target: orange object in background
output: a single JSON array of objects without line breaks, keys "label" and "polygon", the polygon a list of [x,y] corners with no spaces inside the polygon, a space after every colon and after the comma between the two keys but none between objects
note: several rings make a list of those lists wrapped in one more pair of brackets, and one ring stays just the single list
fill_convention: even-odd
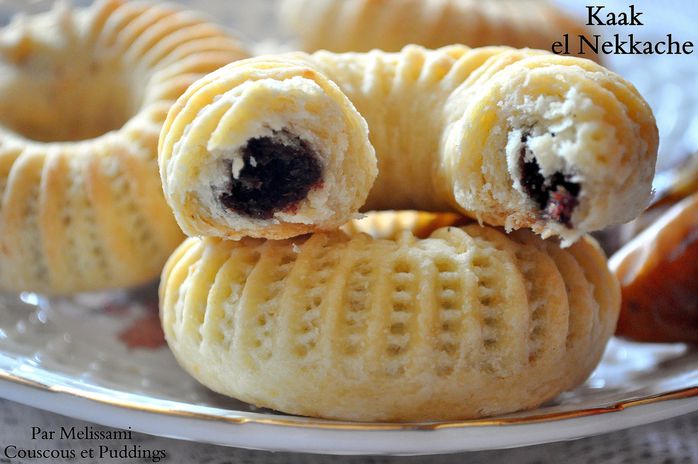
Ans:
[{"label": "orange object in background", "polygon": [[620,280],[622,288],[622,307],[617,329],[617,335],[640,341],[655,342],[681,342],[698,343],[698,193],[694,193],[668,210],[653,224],[616,253],[610,260],[610,266]]}]

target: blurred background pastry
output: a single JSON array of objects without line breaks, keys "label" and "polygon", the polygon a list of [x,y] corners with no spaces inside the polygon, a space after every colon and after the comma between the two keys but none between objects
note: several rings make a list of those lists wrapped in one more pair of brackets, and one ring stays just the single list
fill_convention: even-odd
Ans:
[{"label": "blurred background pastry", "polygon": [[670,207],[637,236],[613,255],[610,265],[622,284],[622,308],[618,326],[618,334],[635,340],[655,342],[683,342],[698,343],[698,193],[694,193]]},{"label": "blurred background pastry", "polygon": [[[502,0],[490,1],[468,0],[281,0],[279,16],[282,23],[295,35],[299,37],[301,48],[307,51],[326,50],[337,52],[364,52],[374,49],[395,52],[410,44],[422,45],[428,48],[436,48],[453,44],[462,44],[472,47],[479,47],[491,45],[505,45],[518,48],[526,47],[551,51],[552,43],[562,40],[564,33],[573,38],[583,35],[589,36],[590,32],[584,25],[582,18],[576,18],[550,2],[538,0]],[[596,59],[596,55],[589,54],[586,58]]]},{"label": "blurred background pastry", "polygon": [[17,15],[0,33],[0,217],[0,289],[7,291],[34,291],[49,294],[63,294],[135,286],[156,278],[166,258],[183,238],[162,195],[156,164],[158,134],[171,103],[197,78],[245,55],[239,43],[224,31],[193,14],[171,6],[115,0],[100,0],[87,8],[74,10],[59,2],[52,11],[34,16]]}]

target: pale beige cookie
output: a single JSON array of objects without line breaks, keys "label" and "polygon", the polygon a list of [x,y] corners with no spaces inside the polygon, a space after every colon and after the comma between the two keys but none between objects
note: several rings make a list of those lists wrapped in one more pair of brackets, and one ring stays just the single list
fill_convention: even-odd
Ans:
[{"label": "pale beige cookie", "polygon": [[186,234],[238,238],[244,236],[283,238],[320,229],[332,229],[352,218],[357,209],[414,209],[438,211],[456,210],[489,225],[531,229],[544,236],[557,235],[568,245],[586,233],[635,218],[645,207],[650,197],[658,144],[657,126],[649,106],[629,82],[592,61],[535,51],[495,47],[475,49],[455,45],[432,51],[411,45],[399,52],[289,54],[253,58],[228,65],[194,84],[171,109],[160,142],[160,168],[166,197]]},{"label": "pale beige cookie", "polygon": [[[433,48],[454,44],[463,44],[472,47],[495,45],[536,48],[550,51],[553,44],[563,40],[563,34],[569,34],[573,54],[578,51],[579,35],[589,38],[591,34],[584,26],[582,19],[572,17],[553,4],[543,0],[298,0],[283,0],[280,9],[280,19],[292,33],[299,37],[303,49],[308,51],[325,50],[336,52],[364,52],[374,49],[389,51],[398,51],[406,45],[415,44]],[[593,53],[587,47],[584,53]],[[595,54],[584,57],[596,58]]]},{"label": "pale beige cookie", "polygon": [[237,41],[196,15],[173,7],[115,0],[103,0],[85,9],[73,10],[58,2],[51,12],[35,16],[18,16],[0,31],[0,269],[0,290],[61,294],[131,286],[147,282],[158,275],[167,257],[183,238],[163,197],[157,171],[157,139],[169,106],[197,78],[245,55]]},{"label": "pale beige cookie", "polygon": [[[399,233],[385,216],[351,227],[394,238],[375,238],[360,232],[333,231],[278,241],[245,238],[237,242],[212,238],[190,238],[174,252],[163,273],[160,290],[161,318],[168,343],[180,364],[201,383],[216,391],[253,404],[295,414],[350,420],[389,421],[464,419],[495,415],[534,407],[583,382],[594,369],[615,326],[620,303],[618,285],[597,245],[586,236],[565,250],[554,240],[544,240],[525,230],[508,236],[495,229],[476,225],[437,228],[428,238],[418,239],[407,229]],[[398,222],[426,225],[425,218],[402,215]]]}]

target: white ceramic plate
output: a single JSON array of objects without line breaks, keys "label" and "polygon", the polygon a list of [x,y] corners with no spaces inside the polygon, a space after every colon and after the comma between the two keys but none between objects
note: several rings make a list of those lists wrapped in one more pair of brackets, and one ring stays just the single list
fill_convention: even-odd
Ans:
[{"label": "white ceramic plate", "polygon": [[[249,448],[341,454],[425,454],[511,447],[576,438],[643,424],[698,410],[698,352],[683,345],[643,345],[613,340],[599,368],[583,386],[536,410],[496,418],[472,421],[410,424],[366,424],[319,420],[279,414],[217,395],[202,387],[180,369],[162,341],[157,318],[154,287],[136,293],[63,300],[42,300],[31,294],[0,299],[0,396],[22,403],[109,426],[127,428],[156,435]],[[653,107],[660,127],[662,167],[670,168],[677,158],[698,149],[698,95],[694,90],[698,84],[698,64],[694,58],[625,57],[607,59],[608,64],[635,83]],[[246,37],[262,40],[267,49],[285,38],[275,29],[274,0],[179,0],[187,5],[209,11],[216,19],[242,31]],[[692,37],[696,5],[686,0],[642,3],[651,24],[640,31],[649,35],[667,28],[677,36]],[[0,0],[0,19],[19,10],[36,12],[46,9],[47,0]],[[572,0],[560,0],[573,9],[583,9],[583,4]],[[603,2],[621,9],[627,2],[614,1]],[[89,0],[73,0],[80,5]]]},{"label": "white ceramic plate", "polygon": [[246,448],[342,454],[423,454],[512,447],[581,437],[646,423],[698,410],[698,351],[679,344],[663,345],[639,344],[613,340],[599,368],[583,386],[536,410],[489,419],[456,422],[394,424],[372,424],[319,420],[275,413],[218,395],[199,385],[180,368],[163,342],[157,319],[155,288],[149,288],[134,294],[111,295],[108,302],[100,297],[64,300],[43,300],[32,294],[22,295],[23,300],[8,297],[0,301],[0,395],[9,399],[70,416],[110,426],[126,428],[157,435]]}]

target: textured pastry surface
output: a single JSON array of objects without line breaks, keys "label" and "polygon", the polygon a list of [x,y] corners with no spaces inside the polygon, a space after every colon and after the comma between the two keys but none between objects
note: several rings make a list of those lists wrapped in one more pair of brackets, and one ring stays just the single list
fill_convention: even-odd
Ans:
[{"label": "textured pastry surface", "polygon": [[[433,51],[410,45],[397,54],[380,52],[335,54],[327,52],[259,57],[229,65],[193,85],[170,113],[160,148],[161,173],[167,197],[185,231],[190,235],[288,237],[296,233],[335,227],[351,218],[350,212],[365,199],[375,171],[370,161],[373,147],[377,156],[378,174],[363,209],[415,209],[439,211],[455,209],[488,224],[512,229],[530,228],[544,236],[560,235],[567,245],[588,232],[633,219],[643,210],[649,200],[657,150],[657,128],[650,108],[631,84],[592,61],[535,51],[495,47],[473,49],[455,45]],[[220,205],[210,185],[224,185],[232,170],[218,160],[243,157],[240,149],[261,133],[271,134],[285,130],[299,136],[325,155],[322,179],[299,207],[277,213],[271,221],[246,221]],[[345,152],[331,147],[351,147],[353,166],[338,160]],[[202,173],[199,178],[182,176],[179,166]],[[288,108],[303,107],[302,118]],[[370,142],[361,117],[369,124]],[[276,108],[264,102],[282,100]],[[208,195],[209,201],[191,201]]]},{"label": "textured pastry surface", "polygon": [[554,42],[562,40],[563,34],[568,34],[572,38],[588,32],[581,26],[582,22],[570,17],[558,8],[545,1],[535,0],[503,0],[491,1],[469,0],[283,0],[280,15],[283,22],[299,37],[305,50],[312,51],[323,49],[336,52],[364,52],[373,49],[396,51],[409,44],[416,44],[431,48],[435,48],[457,43],[475,47],[494,45],[504,45],[521,48],[525,47],[549,50]]},{"label": "textured pastry surface", "polygon": [[[615,326],[619,307],[619,287],[596,243],[586,237],[564,250],[555,239],[544,240],[525,230],[507,236],[498,230],[477,225],[439,227],[454,218],[412,217],[405,213],[395,221],[416,228],[429,238],[416,238],[408,229],[398,233],[387,212],[381,218],[370,217],[344,231],[321,232],[278,242],[247,238],[235,242],[206,237],[188,239],[174,252],[164,270],[160,290],[161,318],[168,343],[181,365],[208,388],[254,404],[296,414],[354,420],[430,420],[481,417],[534,407],[583,381],[595,367]],[[370,230],[377,238],[372,237],[359,230]]]},{"label": "textured pastry surface", "polygon": [[0,266],[0,289],[7,291],[35,291],[58,294],[137,285],[157,277],[166,258],[183,238],[163,197],[157,171],[157,139],[170,104],[198,77],[245,55],[236,40],[194,14],[171,7],[116,0],[102,0],[85,9],[74,10],[59,1],[52,11],[36,16],[18,16],[0,32]]},{"label": "textured pastry surface", "polygon": [[683,342],[698,343],[698,193],[694,193],[665,212],[654,223],[617,252],[610,261],[611,267],[620,281],[623,295],[621,313],[618,325],[618,334],[637,340],[655,342]]}]

